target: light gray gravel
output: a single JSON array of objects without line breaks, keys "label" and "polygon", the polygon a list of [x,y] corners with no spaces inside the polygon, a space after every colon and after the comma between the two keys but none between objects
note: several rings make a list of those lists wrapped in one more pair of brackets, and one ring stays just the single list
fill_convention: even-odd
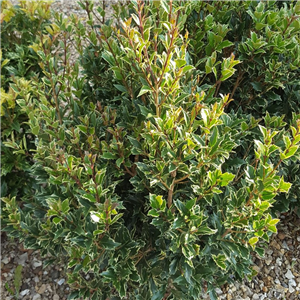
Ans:
[{"label": "light gray gravel", "polygon": [[[293,300],[300,299],[300,220],[294,213],[286,214],[280,216],[281,220],[278,227],[279,229],[278,234],[273,236],[264,259],[254,258],[254,267],[258,274],[251,282],[246,280],[229,285],[225,285],[217,290],[219,300],[273,300],[278,299]],[[42,266],[43,260],[40,256],[38,251],[27,250],[19,243],[2,236],[1,247],[1,291],[0,298],[3,300],[10,300],[14,298],[7,289],[14,290],[14,276],[17,265],[22,265],[22,276],[20,290],[19,299],[30,300],[66,300],[71,288],[66,284],[65,265],[60,263],[44,268]],[[61,0],[54,2],[53,8],[67,15],[74,13],[85,19],[87,14],[81,10],[76,3],[78,1],[69,1]],[[106,9],[108,17],[112,14],[112,10],[110,6],[113,1],[106,1]],[[95,1],[95,5],[101,3],[102,6],[102,1]],[[15,0],[12,2],[16,3],[19,2]],[[209,299],[207,296],[203,299]]]}]

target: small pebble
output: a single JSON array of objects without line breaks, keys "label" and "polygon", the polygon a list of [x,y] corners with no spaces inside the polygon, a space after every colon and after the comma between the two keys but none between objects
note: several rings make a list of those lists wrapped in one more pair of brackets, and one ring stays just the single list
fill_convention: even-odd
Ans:
[{"label": "small pebble", "polygon": [[295,290],[290,284],[289,288],[289,292],[292,294]]},{"label": "small pebble", "polygon": [[2,262],[5,264],[8,264],[10,260],[8,257],[4,257],[1,261]]},{"label": "small pebble", "polygon": [[35,269],[41,266],[42,266],[42,261],[34,260],[32,263],[32,267]]},{"label": "small pebble", "polygon": [[278,257],[276,260],[276,264],[279,266],[283,265],[282,264],[282,260]]},{"label": "small pebble", "polygon": [[259,295],[255,293],[254,295],[253,293],[252,299],[255,300],[260,300],[260,296]]},{"label": "small pebble", "polygon": [[293,286],[297,286],[297,285],[294,279],[290,279],[289,281],[289,285]]},{"label": "small pebble", "polygon": [[22,296],[26,296],[25,295],[29,294],[30,290],[28,289],[26,289],[20,292],[21,297]]},{"label": "small pebble", "polygon": [[277,291],[282,292],[286,292],[287,290],[288,289],[284,287],[280,284],[276,284],[275,287]]},{"label": "small pebble", "polygon": [[51,294],[53,291],[50,284],[47,284],[47,292],[48,290]]},{"label": "small pebble", "polygon": [[33,300],[41,300],[42,299],[40,294],[35,294],[32,299]]},{"label": "small pebble", "polygon": [[288,279],[292,279],[295,278],[295,277],[291,271],[292,270],[288,270],[286,274],[285,273],[285,277]]},{"label": "small pebble", "polygon": [[47,286],[46,288],[46,284],[42,284],[40,288],[39,288],[37,292],[40,294],[43,294],[46,290]]},{"label": "small pebble", "polygon": [[26,261],[27,261],[28,257],[28,253],[26,251],[24,254],[20,255],[18,259],[17,258],[17,263],[20,265],[24,266]]},{"label": "small pebble", "polygon": [[64,277],[63,279],[60,279],[57,283],[58,285],[62,285],[65,281]]},{"label": "small pebble", "polygon": [[282,243],[282,247],[287,250],[290,250],[286,242],[284,240]]},{"label": "small pebble", "polygon": [[269,266],[271,263],[273,259],[271,258],[269,258],[265,260],[265,263]]},{"label": "small pebble", "polygon": [[53,300],[59,300],[60,299],[59,295],[56,294],[53,296]]},{"label": "small pebble", "polygon": [[281,295],[281,293],[277,291],[274,292],[274,297],[277,298],[279,298]]}]

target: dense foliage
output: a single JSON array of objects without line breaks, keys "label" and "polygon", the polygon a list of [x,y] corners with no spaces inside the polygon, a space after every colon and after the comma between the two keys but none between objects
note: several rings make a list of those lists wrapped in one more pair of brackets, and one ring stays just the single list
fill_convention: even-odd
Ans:
[{"label": "dense foliage", "polygon": [[0,53],[1,65],[1,175],[1,196],[16,196],[19,200],[28,192],[30,193],[32,182],[29,170],[32,163],[30,150],[36,147],[32,142],[34,138],[27,124],[28,116],[20,108],[16,103],[17,99],[26,98],[30,97],[30,80],[35,77],[42,77],[42,70],[39,64],[39,57],[29,46],[40,38],[35,34],[44,30],[45,26],[49,25],[50,11],[50,3],[38,1],[33,2],[21,1],[19,8],[15,7],[8,1],[1,1],[1,49]]},{"label": "dense foliage", "polygon": [[[190,33],[191,39],[189,52],[192,57],[193,63],[197,68],[197,74],[201,80],[202,89],[215,95],[228,93],[234,99],[226,109],[227,112],[241,117],[245,114],[253,116],[259,120],[269,113],[271,118],[269,125],[273,128],[279,130],[284,127],[288,128],[290,121],[299,117],[292,114],[299,114],[300,95],[299,66],[300,58],[299,35],[300,23],[299,19],[300,3],[295,1],[269,1],[265,2],[237,1],[232,3],[224,2],[214,2],[214,4],[206,4],[201,1],[193,2],[193,10],[186,23],[186,28]],[[280,174],[284,175],[285,179],[294,183],[289,194],[281,194],[276,197],[275,209],[282,211],[298,207],[300,196],[299,182],[300,177],[299,164],[296,158],[280,166]],[[237,65],[237,71],[223,85],[224,74],[220,74],[218,70],[222,57],[228,57],[232,51],[241,63]],[[236,156],[242,159],[242,165],[246,157],[248,163],[253,160],[254,152],[249,151],[255,135],[243,138]],[[283,121],[275,121],[277,117],[281,117]],[[238,165],[234,173],[241,169]]]},{"label": "dense foliage", "polygon": [[[2,222],[7,233],[24,241],[25,246],[53,256],[47,263],[53,263],[58,256],[67,261],[69,280],[75,291],[68,298],[109,299],[199,299],[204,291],[216,300],[215,287],[256,273],[251,269],[253,250],[262,256],[279,219],[275,218],[270,209],[277,203],[286,210],[292,201],[297,200],[297,190],[290,187],[298,177],[300,133],[299,96],[299,29],[300,3],[212,1],[133,1],[124,6],[115,5],[115,20],[105,20],[105,11],[100,7],[96,9],[91,1],[78,3],[87,11],[87,27],[75,16],[68,18],[52,13],[52,23],[44,26],[41,21],[35,29],[39,34],[21,43],[28,71],[12,78],[15,71],[7,67],[3,73],[4,102],[2,108],[3,122],[8,122],[11,110],[19,112],[13,116],[31,140],[13,139],[18,130],[11,125],[10,132],[3,136],[2,162],[9,176],[28,181],[25,189],[16,193],[13,184],[2,196]],[[0,18],[8,40],[17,25],[14,18],[18,15],[27,20],[29,7],[10,7],[8,3]],[[21,161],[29,160],[25,177],[6,165],[7,149]],[[2,53],[14,52],[17,57],[21,53],[4,43]],[[34,11],[43,14],[47,9],[44,2],[39,2]],[[70,51],[71,44],[76,50],[80,58],[73,61]],[[2,66],[9,61],[2,54]]]}]

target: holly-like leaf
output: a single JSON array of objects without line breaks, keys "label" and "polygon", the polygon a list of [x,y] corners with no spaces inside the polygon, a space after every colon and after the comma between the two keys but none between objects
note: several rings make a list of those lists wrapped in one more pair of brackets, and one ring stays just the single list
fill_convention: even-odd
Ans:
[{"label": "holly-like leaf", "polygon": [[143,86],[140,91],[137,97],[139,97],[147,93],[152,91],[152,89],[151,88],[147,86]]},{"label": "holly-like leaf", "polygon": [[100,241],[99,242],[99,243],[104,249],[108,250],[112,250],[121,245],[121,243],[116,242],[111,238],[109,236],[105,235],[106,236],[102,237]]},{"label": "holly-like leaf", "polygon": [[224,270],[226,270],[226,265],[225,260],[226,262],[226,256],[221,254],[216,255],[218,256],[214,255],[212,255],[212,257],[214,261],[217,265],[220,268]]},{"label": "holly-like leaf", "polygon": [[235,175],[230,173],[223,173],[220,177],[220,185],[223,186],[227,186],[229,183],[230,182],[234,179]]},{"label": "holly-like leaf", "polygon": [[215,229],[212,229],[205,225],[201,225],[203,226],[198,227],[196,232],[198,233],[196,234],[205,235],[210,235],[214,234],[219,230]]},{"label": "holly-like leaf", "polygon": [[259,238],[257,237],[254,237],[250,238],[248,242],[251,246],[253,248],[255,248],[255,244],[258,242]]}]

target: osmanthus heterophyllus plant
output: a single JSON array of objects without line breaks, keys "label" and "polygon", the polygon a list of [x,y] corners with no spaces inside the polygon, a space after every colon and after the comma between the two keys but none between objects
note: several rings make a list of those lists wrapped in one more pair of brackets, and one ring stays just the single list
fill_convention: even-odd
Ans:
[{"label": "osmanthus heterophyllus plant", "polygon": [[[219,93],[228,94],[234,99],[226,109],[229,114],[232,110],[234,115],[250,114],[257,119],[263,118],[268,112],[271,118],[282,118],[282,122],[272,122],[271,127],[277,130],[285,126],[286,130],[293,122],[293,113],[299,114],[300,94],[299,74],[300,60],[300,50],[299,46],[300,36],[300,1],[215,1],[211,2],[199,1],[192,1],[191,8],[185,27],[189,31],[191,38],[188,49],[193,62],[201,79],[201,83],[205,91],[209,91],[215,95]],[[299,205],[299,162],[296,157],[287,163],[280,166],[280,172],[286,180],[293,182],[290,192],[276,196],[273,211],[285,212],[289,209],[296,209]],[[215,81],[221,58],[229,56],[233,51],[240,64],[236,66],[237,71],[224,83],[220,80]],[[237,153],[237,158],[249,157],[247,150],[251,148],[253,138],[247,137],[243,144],[244,150]]]},{"label": "osmanthus heterophyllus plant", "polygon": [[[51,14],[49,10],[50,5],[49,1],[20,1],[19,5],[14,5],[9,1],[1,1],[1,13],[0,17],[1,29],[1,48],[0,52],[1,68],[1,105],[0,109],[1,121],[1,194],[2,200],[6,197],[15,197],[21,204],[24,193],[30,192],[34,180],[30,175],[30,168],[32,164],[32,158],[31,151],[34,147],[32,142],[34,138],[27,123],[28,119],[27,115],[23,113],[17,103],[18,99],[29,97],[31,92],[30,79],[34,76],[42,77],[42,71],[38,63],[38,55],[29,46],[37,40],[36,32],[45,30],[45,27],[51,23],[49,21]],[[5,212],[3,210],[0,214],[4,217]],[[6,214],[5,218],[9,218]]]},{"label": "osmanthus heterophyllus plant", "polygon": [[[32,82],[33,97],[17,102],[29,116],[29,124],[36,137],[36,149],[32,171],[40,184],[26,209],[20,212],[12,201],[6,205],[15,215],[7,229],[16,232],[26,232],[24,239],[27,245],[54,254],[61,253],[68,262],[70,283],[75,290],[68,298],[115,299],[199,299],[204,292],[209,293],[212,299],[217,299],[215,288],[223,283],[255,274],[251,267],[251,252],[256,251],[260,256],[279,220],[271,216],[270,209],[277,194],[288,192],[290,186],[278,172],[281,163],[286,163],[297,154],[300,140],[300,125],[296,114],[289,130],[285,129],[280,118],[275,120],[268,115],[261,121],[248,114],[234,114],[225,111],[233,100],[230,94],[216,94],[206,90],[187,50],[191,41],[185,27],[187,15],[191,12],[191,3],[174,1],[132,2],[128,7],[121,10],[123,16],[119,26],[110,21],[87,32],[75,17],[69,20],[58,17],[50,29],[33,48],[40,57],[45,79]],[[84,51],[81,40],[88,39],[104,74],[102,83],[110,81],[101,94],[101,80],[92,74],[92,80],[86,80],[91,75],[86,71],[81,78],[77,62],[73,66],[68,57],[68,36],[75,33],[78,52],[85,58],[92,53]],[[215,84],[226,85],[241,63],[233,54],[219,58],[211,53],[210,58],[218,67],[214,72]],[[240,159],[232,159],[248,138],[253,140],[241,168]],[[53,59],[50,54],[53,47],[60,47],[61,55]],[[49,36],[61,36],[64,42],[56,44]],[[99,91],[89,99],[88,95],[94,88]],[[93,4],[85,6],[90,13]],[[274,129],[273,123],[278,123],[278,129]],[[220,48],[229,46],[224,42]]]}]

